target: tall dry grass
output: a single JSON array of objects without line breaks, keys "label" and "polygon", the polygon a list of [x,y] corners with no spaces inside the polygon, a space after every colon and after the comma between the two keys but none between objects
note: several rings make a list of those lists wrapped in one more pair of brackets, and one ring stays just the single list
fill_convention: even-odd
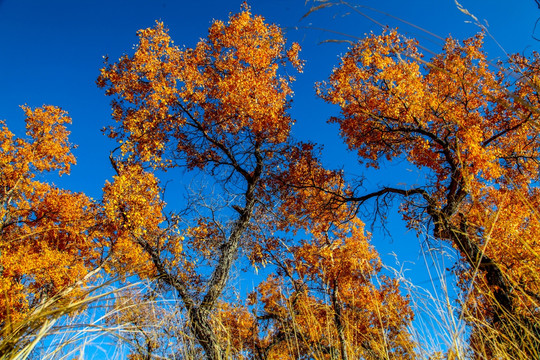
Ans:
[{"label": "tall dry grass", "polygon": [[[96,269],[76,283],[44,301],[36,307],[20,321],[6,324],[0,331],[0,360],[14,360],[37,359],[43,360],[56,359],[85,359],[85,348],[89,348],[91,353],[95,353],[97,348],[102,347],[102,352],[108,359],[111,351],[125,354],[125,350],[118,352],[117,345],[123,343],[121,326],[108,326],[106,320],[114,315],[114,305],[120,292],[137,284],[118,287],[115,279],[104,281],[100,280],[99,273],[101,269]],[[99,340],[107,337],[117,339],[101,346]]]}]

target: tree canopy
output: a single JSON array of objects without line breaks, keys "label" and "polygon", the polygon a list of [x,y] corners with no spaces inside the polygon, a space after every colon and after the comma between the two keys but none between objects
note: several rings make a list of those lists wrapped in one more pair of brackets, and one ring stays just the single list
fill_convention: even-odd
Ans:
[{"label": "tree canopy", "polygon": [[331,76],[329,82],[319,86],[320,95],[326,100],[341,106],[341,115],[330,120],[339,124],[342,135],[351,150],[357,151],[359,160],[376,167],[383,161],[401,156],[427,173],[426,184],[418,187],[386,187],[375,193],[349,196],[343,200],[362,203],[371,198],[398,196],[404,199],[400,210],[411,228],[421,231],[427,226],[432,229],[434,237],[450,241],[459,252],[464,266],[457,269],[461,287],[465,290],[474,289],[463,302],[474,318],[506,326],[510,318],[531,324],[527,330],[538,336],[538,251],[538,190],[536,186],[539,179],[538,94],[537,74],[539,58],[528,59],[519,55],[510,56],[508,62],[490,66],[482,49],[482,34],[461,43],[449,38],[442,52],[428,61],[420,54],[414,41],[403,38],[392,30],[378,36],[372,35],[354,46]]},{"label": "tree canopy", "polygon": [[[539,57],[511,56],[508,61],[491,64],[482,50],[483,34],[461,42],[448,38],[442,52],[426,60],[416,42],[390,30],[361,39],[345,54],[326,82],[317,84],[318,96],[342,110],[328,121],[338,124],[344,141],[362,163],[375,167],[398,158],[417,167],[425,177],[423,184],[386,186],[364,194],[346,172],[327,168],[320,160],[322,149],[315,144],[296,140],[292,135],[292,74],[303,70],[299,44],[288,45],[281,29],[244,7],[226,21],[214,20],[206,36],[192,48],[175,46],[163,22],[139,31],[134,52],[115,61],[107,59],[96,83],[111,99],[113,121],[103,132],[117,143],[108,158],[115,174],[104,186],[100,200],[65,190],[41,180],[49,171],[67,175],[75,162],[66,127],[72,120],[58,107],[24,108],[27,120],[26,138],[15,138],[4,123],[1,132],[1,167],[0,318],[3,334],[64,288],[86,281],[87,274],[101,268],[102,276],[119,277],[124,283],[142,279],[156,280],[153,290],[143,294],[129,293],[112,322],[129,322],[139,330],[131,334],[131,359],[170,358],[185,356],[184,333],[195,342],[191,357],[211,359],[414,359],[418,345],[410,329],[415,313],[399,282],[386,271],[366,229],[359,210],[371,201],[383,209],[390,199],[399,199],[401,214],[411,229],[450,243],[461,256],[453,270],[462,291],[460,307],[472,330],[470,338],[471,357],[497,356],[496,343],[507,343],[511,356],[537,356],[540,351],[538,178],[539,174]],[[192,176],[200,183],[186,191],[186,208],[174,208],[165,201],[167,178],[187,179]],[[251,291],[229,289],[234,268],[266,275]],[[173,312],[148,307],[156,292],[179,298]]]}]

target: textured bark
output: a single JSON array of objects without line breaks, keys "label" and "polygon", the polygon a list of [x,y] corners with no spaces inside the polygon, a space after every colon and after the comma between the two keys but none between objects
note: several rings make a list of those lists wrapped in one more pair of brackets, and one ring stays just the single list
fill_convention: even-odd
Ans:
[{"label": "textured bark", "polygon": [[338,299],[337,292],[337,286],[334,281],[334,285],[332,291],[332,305],[334,309],[334,319],[336,326],[337,331],[340,344],[341,360],[348,360],[348,357],[346,349],[346,344],[344,332],[344,327],[342,321],[342,312],[341,305]]},{"label": "textured bark", "polygon": [[[424,189],[418,188],[407,190],[387,187],[380,190],[363,196],[357,197],[346,198],[345,201],[353,201],[362,204],[370,199],[387,196],[400,195],[406,197],[420,195],[427,204],[427,212],[431,219],[434,226],[433,234],[436,238],[443,239],[447,239],[454,243],[469,265],[473,268],[477,268],[486,273],[486,279],[490,287],[495,289],[494,292],[496,316],[494,320],[498,322],[503,312],[504,313],[515,315],[515,311],[513,303],[511,291],[499,266],[481,250],[479,246],[475,240],[471,238],[468,232],[466,218],[461,214],[455,213],[467,195],[459,183],[452,181],[450,189],[447,195],[447,205],[442,209],[438,209],[434,204],[436,203]],[[457,216],[461,218],[459,227],[452,224],[451,219]]]}]

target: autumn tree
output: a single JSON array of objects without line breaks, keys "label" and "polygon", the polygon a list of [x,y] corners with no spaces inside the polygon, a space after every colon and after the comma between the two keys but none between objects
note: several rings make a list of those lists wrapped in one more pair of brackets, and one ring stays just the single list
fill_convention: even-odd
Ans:
[{"label": "autumn tree", "polygon": [[[120,141],[120,157],[112,159],[118,174],[113,183],[107,186],[105,200],[111,207],[111,217],[117,220],[118,232],[135,241],[142,256],[150,259],[157,275],[178,294],[186,310],[192,332],[210,359],[222,359],[224,354],[211,323],[211,314],[224,290],[241,242],[256,210],[258,193],[262,191],[263,178],[268,177],[288,139],[291,120],[286,111],[290,94],[289,79],[278,74],[278,68],[288,62],[299,68],[298,45],[286,51],[285,42],[278,27],[266,25],[261,17],[254,17],[247,10],[231,18],[228,24],[216,20],[210,29],[208,39],[200,42],[195,48],[182,50],[174,46],[162,24],[139,32],[139,44],[134,56],[124,57],[103,69],[97,84],[107,88],[107,95],[115,96],[113,116],[119,125],[109,128],[109,136]],[[223,225],[218,218],[200,216],[191,227],[182,230],[180,235],[160,231],[162,207],[158,196],[154,170],[169,170],[181,166],[214,174],[229,196],[228,208],[232,220]],[[207,268],[211,275],[206,279],[196,267]]]},{"label": "autumn tree", "polygon": [[[66,112],[57,107],[49,106],[33,109],[23,106],[26,117],[26,138],[17,138],[2,121],[0,133],[0,199],[1,203],[0,232],[0,326],[3,331],[1,338],[8,334],[14,326],[38,306],[68,287],[74,285],[102,263],[103,255],[99,248],[102,238],[96,220],[99,216],[98,205],[84,194],[61,189],[45,181],[46,176],[55,172],[61,175],[69,173],[71,167],[75,162],[66,126],[72,122]],[[72,299],[80,295],[75,288],[69,295]]]},{"label": "autumn tree", "polygon": [[[343,313],[363,313],[377,329],[385,330],[390,338],[401,335],[410,318],[405,299],[399,295],[396,282],[384,280],[380,288],[370,283],[380,267],[378,257],[368,244],[360,221],[350,228],[342,214],[350,214],[347,204],[337,204],[323,191],[291,186],[300,176],[311,177],[337,189],[344,185],[338,173],[324,170],[317,161],[311,144],[296,144],[289,135],[293,121],[287,112],[292,94],[290,84],[293,79],[285,70],[288,65],[300,71],[302,64],[298,57],[299,45],[293,44],[289,49],[279,27],[266,24],[261,16],[253,16],[246,5],[241,13],[231,16],[228,22],[214,21],[206,38],[192,48],[176,48],[163,24],[138,32],[139,42],[133,55],[124,57],[103,67],[98,83],[113,100],[113,117],[116,123],[106,129],[108,136],[118,141],[119,147],[111,155],[111,162],[116,172],[114,179],[105,186],[103,202],[108,232],[114,234],[115,246],[124,256],[110,266],[129,268],[142,277],[157,277],[166,290],[174,291],[181,301],[191,334],[196,338],[208,359],[222,359],[231,354],[231,345],[223,332],[235,335],[234,358],[281,359],[286,353],[272,353],[268,342],[263,352],[252,346],[267,335],[270,343],[282,345],[280,333],[255,330],[264,317],[252,315],[256,301],[246,307],[227,303],[226,290],[233,263],[279,268],[278,257],[287,252],[290,260],[311,269],[313,279],[305,272],[297,272],[288,284],[323,285],[331,292],[304,292],[305,298],[312,310],[320,306],[325,308],[335,332],[341,332],[342,347],[346,346],[342,326],[338,324]],[[206,180],[215,191],[212,204],[191,203],[189,213],[169,213],[161,196],[165,188],[158,180],[160,176],[185,176],[186,172]],[[325,250],[326,261],[316,262],[318,248],[329,234],[333,237],[344,267],[352,267],[352,278],[339,278],[340,269],[332,270],[331,250]],[[347,302],[347,294],[354,291],[354,279],[363,279],[358,292],[377,294],[367,308]],[[402,305],[402,311],[383,316],[379,323],[373,319],[375,310],[382,308],[385,301]],[[292,248],[298,232],[309,234],[303,245]],[[325,265],[334,274],[325,278]],[[261,299],[270,296],[266,290],[261,290]],[[355,252],[356,244],[366,251]],[[385,293],[391,294],[391,300],[383,299]],[[329,294],[334,297],[334,302],[327,302]]]},{"label": "autumn tree", "polygon": [[[244,349],[248,343],[254,359],[296,358],[303,359],[319,358],[326,359],[413,359],[415,345],[407,329],[413,316],[406,297],[401,295],[397,281],[386,277],[380,273],[382,266],[378,255],[366,238],[362,222],[357,219],[353,219],[327,231],[323,237],[313,237],[273,256],[273,262],[277,268],[249,297],[249,304],[255,307],[252,311],[256,317],[251,317],[252,332],[260,336],[248,335],[256,341],[243,341]],[[240,317],[236,315],[241,309],[236,308],[226,320]],[[244,314],[251,313],[244,310]]]},{"label": "autumn tree", "polygon": [[478,332],[486,324],[499,330],[500,336],[521,345],[512,348],[537,358],[539,346],[539,247],[538,188],[540,144],[538,135],[539,103],[538,71],[540,59],[536,53],[531,59],[518,55],[511,56],[507,62],[491,66],[482,50],[482,34],[460,43],[449,38],[441,53],[427,60],[419,52],[415,41],[403,38],[394,31],[386,31],[381,36],[370,35],[352,47],[343,58],[326,83],[320,84],[318,90],[323,99],[341,107],[341,114],[329,120],[339,125],[342,135],[350,150],[356,151],[360,161],[374,167],[396,158],[405,159],[419,168],[426,176],[424,184],[409,187],[390,185],[371,193],[340,194],[341,200],[361,205],[374,198],[382,205],[392,198],[401,199],[401,211],[409,227],[420,231],[427,226],[435,238],[449,241],[460,253],[462,266],[456,268],[462,289],[473,289],[464,299],[463,307]]},{"label": "autumn tree", "polygon": [[[218,317],[226,326],[227,331],[232,331],[233,349],[255,359],[310,358],[333,359],[381,359],[413,359],[415,345],[407,329],[413,317],[407,298],[401,295],[398,282],[381,274],[382,264],[365,231],[363,222],[354,215],[354,208],[336,199],[328,190],[339,191],[345,188],[341,173],[324,169],[313,155],[313,145],[303,144],[286,154],[293,160],[280,170],[275,186],[280,204],[273,215],[271,223],[258,223],[254,235],[257,241],[247,246],[248,257],[257,263],[271,265],[274,270],[243,303],[224,306]],[[296,241],[291,241],[290,232],[295,232]]]}]

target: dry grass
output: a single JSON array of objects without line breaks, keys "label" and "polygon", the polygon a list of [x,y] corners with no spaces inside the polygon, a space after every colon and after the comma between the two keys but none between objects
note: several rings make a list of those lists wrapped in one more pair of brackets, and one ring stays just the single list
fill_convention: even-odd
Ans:
[{"label": "dry grass", "polygon": [[[0,360],[23,360],[28,358],[53,359],[86,359],[85,354],[96,354],[96,348],[101,347],[102,358],[123,359],[128,352],[141,355],[133,359],[143,359],[146,353],[144,339],[154,338],[165,351],[153,353],[152,359],[202,359],[203,355],[186,328],[185,320],[175,300],[147,299],[142,302],[135,302],[138,290],[133,287],[109,290],[110,283],[89,288],[85,297],[71,302],[63,301],[72,289],[67,289],[56,297],[50,299],[39,307],[23,321],[3,330],[0,346]],[[417,346],[415,350],[417,359],[490,359],[513,360],[540,358],[538,333],[531,332],[531,326],[522,319],[507,317],[504,327],[493,328],[487,319],[478,319],[466,310],[460,309],[455,300],[457,290],[453,288],[446,276],[446,264],[453,262],[451,250],[424,253],[427,262],[435,264],[429,277],[438,280],[430,286],[438,291],[415,285],[396,272],[404,285],[404,291],[409,294],[416,319],[410,331]],[[307,346],[303,333],[307,323],[319,327],[321,323],[332,324],[332,320],[322,321],[313,314],[304,313],[301,324],[296,321],[295,312],[290,311],[292,330],[286,338],[282,346],[286,347],[291,358],[299,358],[308,354],[311,359],[328,359],[328,355],[321,347],[314,344]],[[386,350],[386,337],[380,336],[377,359],[396,359]],[[335,329],[330,326],[322,331],[321,337],[330,342],[337,343]],[[128,313],[137,314],[134,309],[148,316],[139,322],[122,315]],[[353,332],[355,324],[345,323],[345,333]],[[229,343],[228,358],[235,358]]]}]

